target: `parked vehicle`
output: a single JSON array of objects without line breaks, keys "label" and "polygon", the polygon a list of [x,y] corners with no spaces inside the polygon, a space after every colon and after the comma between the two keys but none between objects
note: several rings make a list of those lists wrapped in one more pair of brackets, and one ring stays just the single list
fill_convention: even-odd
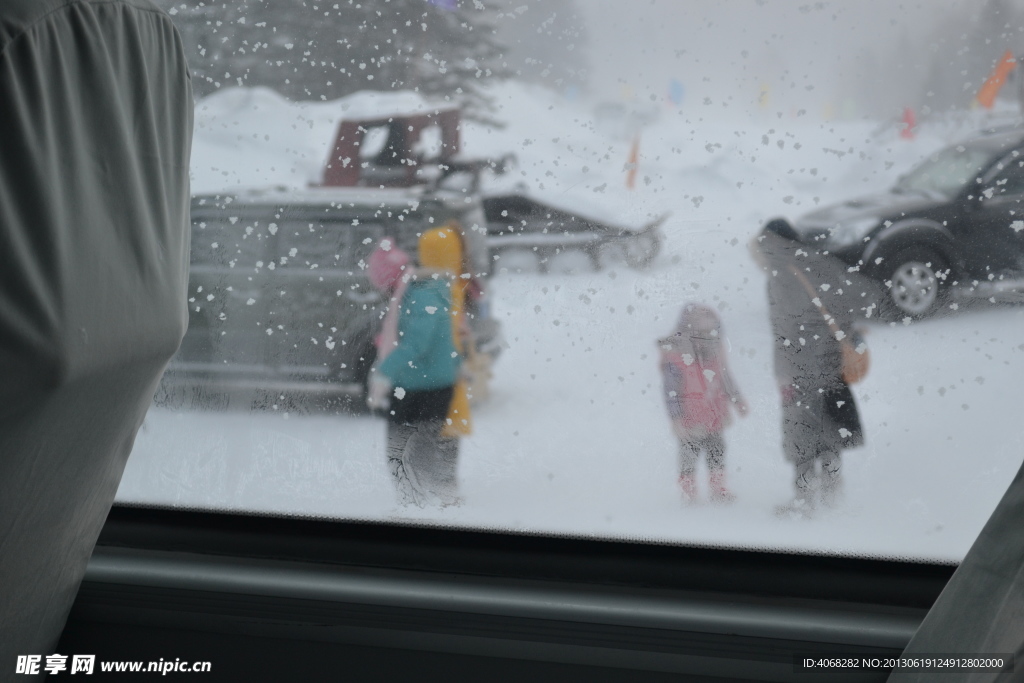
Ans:
[{"label": "parked vehicle", "polygon": [[807,214],[793,224],[804,243],[824,247],[854,267],[879,280],[886,289],[896,317],[922,318],[935,313],[953,296],[1001,301],[1024,301],[1024,130],[990,132],[940,150],[904,176],[886,193],[852,200]]},{"label": "parked vehicle", "polygon": [[[373,339],[387,303],[366,277],[366,258],[384,236],[394,237],[400,247],[414,254],[419,233],[453,219],[461,224],[474,274],[482,283],[489,274],[481,204],[464,202],[464,196],[412,187],[398,189],[326,188],[193,197],[189,294],[189,328],[179,351],[168,367],[156,403],[171,406],[217,404],[228,391],[249,389],[275,396],[286,391],[356,398],[364,393],[368,371],[375,358]],[[490,317],[485,298],[469,313],[479,352],[496,356],[502,346],[498,322]]]},{"label": "parked vehicle", "polygon": [[595,269],[603,264],[605,256],[616,256],[632,267],[645,268],[659,252],[662,241],[660,227],[668,214],[641,226],[564,205],[549,198],[537,196],[524,186],[513,190],[488,187],[480,178],[486,173],[500,175],[516,162],[510,153],[498,159],[465,159],[461,154],[461,111],[450,104],[429,103],[413,92],[373,93],[371,98],[353,96],[347,116],[339,124],[322,179],[323,186],[379,188],[430,186],[464,194],[471,201],[482,200],[486,216],[489,249],[492,260],[512,251],[532,251],[542,272],[552,256],[571,250],[586,253]]},{"label": "parked vehicle", "polygon": [[663,239],[660,228],[669,215],[664,215],[644,225],[632,226],[592,217],[531,196],[525,192],[515,194],[497,194],[484,196],[483,202],[488,226],[488,246],[493,258],[500,261],[502,256],[510,252],[528,250],[534,252],[539,271],[546,271],[548,262],[557,255],[569,251],[578,251],[586,254],[595,270],[600,268],[607,257],[617,258],[634,268],[643,268],[649,265],[660,251]]}]

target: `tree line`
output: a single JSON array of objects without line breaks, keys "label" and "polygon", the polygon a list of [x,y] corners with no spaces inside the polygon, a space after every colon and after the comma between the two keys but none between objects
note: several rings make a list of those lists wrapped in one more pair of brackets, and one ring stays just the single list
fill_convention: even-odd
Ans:
[{"label": "tree line", "polygon": [[469,116],[486,119],[494,107],[486,88],[489,84],[511,78],[543,83],[558,89],[586,83],[585,32],[571,0],[161,0],[157,3],[171,14],[185,45],[197,98],[229,86],[265,86],[293,100],[330,100],[362,90],[413,90],[431,98],[450,98],[462,104]]}]

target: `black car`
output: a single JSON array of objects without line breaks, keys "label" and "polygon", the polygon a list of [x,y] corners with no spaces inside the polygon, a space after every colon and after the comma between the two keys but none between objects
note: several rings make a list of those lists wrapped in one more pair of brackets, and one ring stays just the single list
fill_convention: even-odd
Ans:
[{"label": "black car", "polygon": [[1024,300],[1024,129],[986,133],[938,151],[903,177],[888,192],[849,201],[806,214],[793,224],[803,242],[825,249],[884,284],[896,318],[922,318],[937,312],[952,296],[1004,301]]}]

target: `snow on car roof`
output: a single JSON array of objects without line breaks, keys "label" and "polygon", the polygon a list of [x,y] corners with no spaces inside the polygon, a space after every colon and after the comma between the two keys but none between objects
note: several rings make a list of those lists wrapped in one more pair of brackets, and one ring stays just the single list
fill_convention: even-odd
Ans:
[{"label": "snow on car roof", "polygon": [[1014,147],[1024,142],[1024,131],[1018,125],[1008,129],[1003,129],[984,131],[980,134],[961,140],[958,144],[971,147],[977,147],[993,151],[993,152]]},{"label": "snow on car roof", "polygon": [[652,215],[639,206],[621,201],[621,195],[612,193],[605,196],[588,189],[554,191],[525,186],[514,178],[502,177],[488,177],[484,186],[484,197],[498,197],[520,195],[556,210],[564,212],[595,223],[615,225],[634,231],[640,230],[659,218],[661,214]]},{"label": "snow on car roof", "polygon": [[210,112],[218,116],[235,115],[249,111],[262,111],[264,116],[270,111],[279,109],[334,112],[338,118],[351,119],[372,119],[433,113],[458,109],[457,105],[429,99],[414,91],[361,91],[333,100],[321,102],[304,101],[296,102],[289,100],[272,89],[264,87],[232,87],[219,90],[197,103],[197,111]]},{"label": "snow on car roof", "polygon": [[332,187],[312,187],[304,188],[274,187],[265,189],[247,189],[242,191],[229,193],[213,193],[193,196],[193,204],[201,206],[218,204],[230,198],[230,203],[250,205],[255,204],[272,204],[279,205],[302,204],[347,204],[393,206],[397,204],[413,206],[425,199],[426,193],[422,187],[398,188]]},{"label": "snow on car roof", "polygon": [[196,103],[194,139],[192,158],[192,186],[195,193],[203,193],[282,185],[299,188],[321,181],[325,163],[332,149],[339,122],[343,120],[384,119],[395,116],[419,115],[455,109],[456,105],[429,100],[415,92],[359,92],[331,101],[292,101],[265,87],[232,87],[217,91]]},{"label": "snow on car roof", "polygon": [[426,99],[418,93],[410,91],[385,92],[367,91],[360,91],[334,101],[340,108],[343,119],[375,119],[422,114],[430,114],[457,109],[456,105]]}]

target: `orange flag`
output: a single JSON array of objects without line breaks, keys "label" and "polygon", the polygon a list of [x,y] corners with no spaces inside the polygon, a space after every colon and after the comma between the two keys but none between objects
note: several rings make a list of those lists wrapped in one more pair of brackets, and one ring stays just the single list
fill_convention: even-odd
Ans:
[{"label": "orange flag", "polygon": [[902,120],[902,126],[900,130],[900,137],[904,139],[912,139],[915,137],[916,119],[913,109],[906,107],[904,110],[904,114]]},{"label": "orange flag", "polygon": [[986,108],[992,108],[996,97],[999,91],[1005,82],[1009,74],[1014,68],[1016,64],[1016,60],[1011,50],[1007,50],[978,92],[976,98],[977,103]]},{"label": "orange flag", "polygon": [[637,135],[633,141],[627,164],[627,170],[628,168],[626,183],[627,188],[632,190],[635,186],[639,156],[639,135]]}]

